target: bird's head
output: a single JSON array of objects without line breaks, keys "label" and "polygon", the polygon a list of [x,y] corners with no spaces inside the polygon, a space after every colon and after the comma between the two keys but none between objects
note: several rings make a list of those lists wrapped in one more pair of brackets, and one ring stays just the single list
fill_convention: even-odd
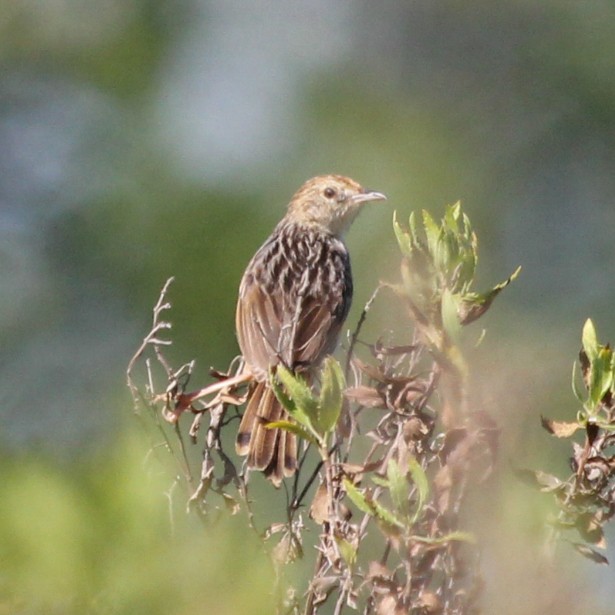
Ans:
[{"label": "bird's head", "polygon": [[382,193],[364,189],[360,184],[350,178],[338,175],[324,175],[315,177],[307,181],[295,194],[290,202],[286,216],[286,221],[304,226],[310,227],[339,236],[344,234],[364,204],[370,201],[385,200],[386,196]]}]

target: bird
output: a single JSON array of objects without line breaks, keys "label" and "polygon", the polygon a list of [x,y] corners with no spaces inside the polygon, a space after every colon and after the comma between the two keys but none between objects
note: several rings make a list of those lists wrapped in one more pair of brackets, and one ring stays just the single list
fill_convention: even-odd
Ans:
[{"label": "bird", "polygon": [[342,238],[365,203],[387,199],[383,193],[365,189],[359,183],[345,176],[331,174],[314,177],[303,184],[291,199],[285,215],[247,265],[240,284],[236,312],[236,331],[245,369],[253,375],[236,439],[236,453],[247,457],[247,467],[261,471],[278,488],[284,478],[292,476],[297,469],[297,440],[295,434],[286,430],[266,428],[267,423],[288,419],[287,413],[275,395],[269,381],[271,370],[281,364],[310,383],[324,358],[335,350],[341,329],[350,309],[353,292],[353,284],[349,252]]}]

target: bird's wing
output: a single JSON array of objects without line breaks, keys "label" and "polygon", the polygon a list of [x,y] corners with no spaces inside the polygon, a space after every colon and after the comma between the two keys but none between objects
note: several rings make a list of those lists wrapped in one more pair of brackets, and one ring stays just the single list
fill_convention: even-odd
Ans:
[{"label": "bird's wing", "polygon": [[306,367],[318,362],[334,349],[340,329],[349,309],[352,289],[349,280],[341,279],[340,283],[326,289],[308,278],[313,275],[313,270],[304,270],[290,280],[280,277],[274,285],[265,283],[254,270],[249,274],[250,278],[242,283],[237,309],[237,330],[240,346],[245,359],[258,376],[264,376],[272,366],[282,362],[291,368]]},{"label": "bird's wing", "polygon": [[268,373],[269,367],[278,363],[278,342],[283,324],[283,319],[280,302],[271,295],[265,292],[262,286],[256,280],[249,284],[242,284],[239,300],[237,305],[236,320],[237,335],[241,350],[245,360],[255,372],[257,376],[263,377]]},{"label": "bird's wing", "polygon": [[297,312],[297,322],[292,340],[290,336],[287,345],[292,351],[292,365],[298,367],[320,362],[326,354],[333,352],[342,325],[345,319],[347,311],[343,306],[344,300],[342,296],[337,295],[320,296],[308,295],[299,299],[300,306]]}]

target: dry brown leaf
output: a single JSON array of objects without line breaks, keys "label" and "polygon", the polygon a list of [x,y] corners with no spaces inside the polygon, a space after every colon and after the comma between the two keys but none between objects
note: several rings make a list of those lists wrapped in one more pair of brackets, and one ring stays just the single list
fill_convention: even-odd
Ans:
[{"label": "dry brown leaf", "polygon": [[553,435],[559,438],[567,438],[572,436],[576,431],[582,427],[581,425],[575,422],[567,422],[551,420],[541,415],[541,424],[543,428]]},{"label": "dry brown leaf", "polygon": [[436,614],[442,612],[442,603],[439,597],[434,593],[430,591],[425,591],[420,594],[418,601],[418,606],[420,606],[422,610],[421,612],[427,614]]},{"label": "dry brown leaf", "polygon": [[384,400],[378,391],[374,388],[362,385],[356,387],[352,387],[345,390],[344,393],[347,398],[363,406],[371,408],[382,407],[384,406]]},{"label": "dry brown leaf", "polygon": [[316,491],[314,498],[310,507],[309,514],[310,518],[316,522],[316,523],[321,525],[329,519],[329,498],[326,486],[322,483]]}]

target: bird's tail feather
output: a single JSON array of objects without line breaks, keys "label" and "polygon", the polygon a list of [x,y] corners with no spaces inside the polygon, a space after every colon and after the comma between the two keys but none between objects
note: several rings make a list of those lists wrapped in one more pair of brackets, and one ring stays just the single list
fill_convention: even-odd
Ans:
[{"label": "bird's tail feather", "polygon": [[296,470],[297,456],[297,443],[295,434],[279,429],[269,429],[265,426],[271,422],[288,419],[288,416],[269,385],[265,382],[257,382],[251,392],[240,424],[236,441],[236,450],[239,455],[248,455],[248,466],[264,472],[275,486],[279,486],[284,477],[292,476]]}]

